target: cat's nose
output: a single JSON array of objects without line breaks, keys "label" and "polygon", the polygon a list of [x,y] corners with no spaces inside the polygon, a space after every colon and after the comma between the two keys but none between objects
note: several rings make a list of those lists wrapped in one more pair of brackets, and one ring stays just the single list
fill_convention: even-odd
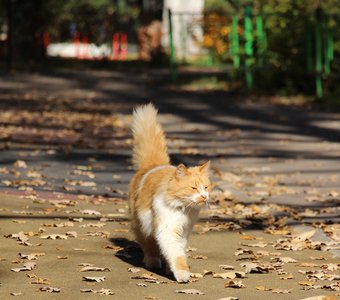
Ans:
[{"label": "cat's nose", "polygon": [[209,199],[208,198],[208,195],[206,194],[201,194],[201,197],[205,200]]}]

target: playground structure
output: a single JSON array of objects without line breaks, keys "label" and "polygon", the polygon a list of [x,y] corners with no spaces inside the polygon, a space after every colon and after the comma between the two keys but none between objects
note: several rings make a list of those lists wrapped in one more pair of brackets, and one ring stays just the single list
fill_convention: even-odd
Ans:
[{"label": "playground structure", "polygon": [[[80,35],[77,31],[74,35],[73,43],[52,43],[44,42],[44,47],[48,56],[56,57],[73,58],[81,60],[105,59],[114,60],[126,60],[128,55],[128,39],[126,33],[117,32],[112,35],[112,40],[110,44],[95,45],[94,43],[90,43],[87,35],[80,36]],[[44,32],[44,36],[49,34],[45,33]]]},{"label": "playground structure", "polygon": [[[248,90],[252,90],[256,79],[253,73],[267,66],[267,57],[268,51],[272,51],[268,42],[267,35],[270,34],[269,30],[266,26],[266,21],[270,18],[278,16],[259,13],[253,13],[251,6],[246,6],[242,14],[226,15],[222,18],[218,20],[224,27],[224,37],[219,41],[223,57],[222,64],[231,65],[234,71],[243,73],[246,86]],[[305,62],[305,67],[306,73],[314,76],[315,82],[315,95],[319,98],[323,97],[324,93],[324,82],[328,80],[332,69],[332,62],[334,59],[334,44],[332,31],[329,25],[329,16],[320,8],[316,8],[314,15],[306,15],[305,26],[305,37],[304,49],[299,49],[306,53]],[[185,12],[172,12],[169,8],[168,13],[168,22],[170,70],[172,79],[176,81],[178,60],[185,61],[189,57],[182,57],[185,52],[188,36],[192,35],[194,26],[207,26],[207,20],[203,19],[195,23],[187,23],[183,22],[184,16],[191,13]],[[205,42],[204,35],[202,39],[196,39],[197,44],[200,44],[202,48],[201,54],[206,57],[205,66],[213,66],[215,60],[211,45],[212,41]],[[175,44],[174,36],[174,26],[180,26],[182,39]],[[179,15],[182,22],[174,24],[174,21]],[[177,55],[175,51],[180,51],[181,55]],[[213,20],[213,25],[216,26],[216,20]],[[207,33],[207,28],[204,28],[204,34]]]}]

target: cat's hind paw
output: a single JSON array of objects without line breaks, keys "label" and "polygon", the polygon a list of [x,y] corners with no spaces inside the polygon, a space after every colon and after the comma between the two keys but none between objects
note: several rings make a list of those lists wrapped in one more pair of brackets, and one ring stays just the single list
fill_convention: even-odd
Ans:
[{"label": "cat's hind paw", "polygon": [[151,270],[156,269],[161,269],[161,259],[158,257],[153,257],[148,256],[144,257],[144,261],[143,259],[146,268]]}]

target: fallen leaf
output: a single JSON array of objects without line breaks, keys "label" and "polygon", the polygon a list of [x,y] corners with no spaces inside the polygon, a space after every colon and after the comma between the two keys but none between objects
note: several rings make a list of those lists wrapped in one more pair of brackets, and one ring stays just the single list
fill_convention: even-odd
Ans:
[{"label": "fallen leaf", "polygon": [[60,291],[60,289],[59,288],[51,287],[42,287],[38,290],[45,292],[54,293],[59,293]]},{"label": "fallen leaf", "polygon": [[61,234],[51,234],[47,235],[41,235],[40,238],[43,239],[50,239],[54,240],[59,239],[64,239],[66,240],[68,238],[67,235]]},{"label": "fallen leaf", "polygon": [[24,264],[22,268],[14,268],[10,269],[14,272],[27,271],[33,270],[36,266],[36,263],[32,262],[28,262]]},{"label": "fallen leaf", "polygon": [[263,286],[257,286],[256,289],[262,291],[270,291],[273,289]]},{"label": "fallen leaf", "polygon": [[77,232],[73,231],[68,231],[67,230],[66,235],[70,237],[77,238],[78,235]]},{"label": "fallen leaf", "polygon": [[22,292],[11,292],[10,295],[15,296],[21,296],[22,294]]},{"label": "fallen leaf", "polygon": [[91,277],[85,276],[84,275],[83,280],[88,281],[103,282],[106,278],[105,276],[101,277]]},{"label": "fallen leaf", "polygon": [[62,223],[48,223],[42,224],[42,226],[47,227],[59,227],[57,228],[64,227],[73,227],[74,225],[74,223],[70,221]]},{"label": "fallen leaf", "polygon": [[32,284],[50,284],[49,280],[47,279],[36,277],[37,278],[30,283]]},{"label": "fallen leaf", "polygon": [[218,300],[237,300],[240,298],[234,297],[225,297],[221,298],[216,299]]},{"label": "fallen leaf", "polygon": [[212,275],[214,272],[210,270],[204,270],[203,272],[203,276]]},{"label": "fallen leaf", "polygon": [[198,273],[190,273],[190,277],[193,278],[201,278],[204,276],[202,274]]},{"label": "fallen leaf", "polygon": [[299,264],[299,266],[304,267],[317,267],[320,265],[313,263],[303,262]]},{"label": "fallen leaf", "polygon": [[288,274],[287,276],[283,276],[279,278],[282,280],[285,280],[294,279],[296,278],[292,275],[294,274]]},{"label": "fallen leaf", "polygon": [[65,179],[64,182],[69,185],[74,186],[91,187],[96,187],[96,183],[92,181],[88,181],[76,180]]},{"label": "fallen leaf", "polygon": [[279,262],[288,263],[294,263],[298,262],[294,259],[290,257],[278,257],[271,259],[271,260]]},{"label": "fallen leaf", "polygon": [[255,237],[248,235],[242,235],[241,234],[240,239],[247,240],[251,240],[255,239]]},{"label": "fallen leaf", "polygon": [[25,161],[21,160],[18,160],[14,162],[13,165],[15,168],[27,168],[27,165]]},{"label": "fallen leaf", "polygon": [[136,273],[140,272],[140,269],[139,268],[135,268],[131,267],[127,269],[129,271],[127,272]]},{"label": "fallen leaf", "polygon": [[311,256],[310,259],[315,260],[326,260],[326,258],[325,257],[321,255],[322,256],[316,256],[318,257]]},{"label": "fallen leaf", "polygon": [[26,224],[26,221],[24,220],[12,220],[13,223],[22,224]]},{"label": "fallen leaf", "polygon": [[112,290],[103,288],[99,290],[87,289],[80,289],[80,292],[87,293],[94,293],[102,295],[115,295],[115,294]]},{"label": "fallen leaf", "polygon": [[230,265],[219,265],[219,267],[225,270],[233,270],[236,268],[234,266]]},{"label": "fallen leaf", "polygon": [[282,294],[286,294],[291,293],[291,290],[278,289],[274,289],[273,288],[272,293]]},{"label": "fallen leaf", "polygon": [[176,293],[190,294],[197,295],[204,295],[204,293],[196,289],[186,289],[182,290],[176,290]]},{"label": "fallen leaf", "polygon": [[88,210],[83,210],[79,211],[80,213],[88,215],[99,215],[97,216],[101,215],[101,213],[95,210],[91,210],[87,209]]},{"label": "fallen leaf", "polygon": [[81,270],[80,268],[80,272],[96,271],[110,271],[110,269],[105,267],[96,267],[90,266],[87,266],[83,267]]},{"label": "fallen leaf", "polygon": [[83,222],[84,219],[82,218],[71,218],[70,220],[74,222]]},{"label": "fallen leaf", "polygon": [[315,285],[315,282],[305,281],[299,281],[298,284],[304,286],[311,286]]},{"label": "fallen leaf", "polygon": [[137,286],[143,287],[147,287],[148,285],[144,283],[136,283]]},{"label": "fallen leaf", "polygon": [[18,239],[16,240],[22,243],[24,243],[28,241],[29,239],[25,234],[24,232],[20,232],[16,234],[13,234],[5,235],[6,238],[9,238]]},{"label": "fallen leaf", "polygon": [[245,285],[241,282],[243,281],[234,281],[233,280],[225,282],[224,287],[227,288],[245,288]]},{"label": "fallen leaf", "polygon": [[213,277],[216,278],[228,279],[243,278],[245,277],[245,273],[244,272],[234,271],[233,272],[219,273],[214,274]]},{"label": "fallen leaf", "polygon": [[20,257],[20,258],[25,259],[32,260],[36,260],[39,256],[43,256],[46,254],[44,253],[37,253],[27,254],[19,253]]},{"label": "fallen leaf", "polygon": [[243,246],[254,247],[258,247],[263,248],[267,246],[268,245],[267,243],[259,242],[260,243],[250,244],[242,244]]},{"label": "fallen leaf", "polygon": [[197,251],[197,248],[192,247],[188,247],[186,251],[189,252],[193,252]]},{"label": "fallen leaf", "polygon": [[325,264],[321,265],[321,268],[324,269],[331,271],[337,271],[339,269],[337,264],[331,263],[327,264]]},{"label": "fallen leaf", "polygon": [[95,264],[87,263],[80,263],[79,266],[88,267],[93,267],[94,265]]},{"label": "fallen leaf", "polygon": [[98,236],[104,238],[108,238],[110,234],[110,232],[106,231],[94,231],[96,232],[90,231],[92,232],[88,232],[87,231],[86,236]]},{"label": "fallen leaf", "polygon": [[235,253],[236,256],[248,254],[254,254],[252,250],[248,249],[238,249]]},{"label": "fallen leaf", "polygon": [[269,271],[269,267],[255,263],[251,262],[241,263],[241,267],[245,267],[246,268],[245,273],[268,273]]},{"label": "fallen leaf", "polygon": [[125,249],[123,247],[119,246],[109,245],[107,245],[102,248],[107,249],[111,249],[115,251],[119,251]]},{"label": "fallen leaf", "polygon": [[107,225],[104,223],[86,223],[88,224],[84,224],[78,227],[82,228],[93,227],[101,228]]},{"label": "fallen leaf", "polygon": [[300,234],[298,235],[293,236],[293,238],[291,242],[293,243],[297,243],[302,242],[306,240],[311,238],[316,232],[316,230],[314,229]]},{"label": "fallen leaf", "polygon": [[155,277],[154,277],[152,273],[148,274],[149,273],[144,273],[146,274],[138,275],[131,277],[131,279],[137,279],[152,280],[159,280]]}]

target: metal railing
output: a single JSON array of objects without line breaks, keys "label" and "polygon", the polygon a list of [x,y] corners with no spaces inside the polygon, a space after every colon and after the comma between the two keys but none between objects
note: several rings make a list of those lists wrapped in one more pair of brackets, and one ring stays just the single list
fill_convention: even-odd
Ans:
[{"label": "metal railing", "polygon": [[[227,15],[224,20],[227,30],[227,34],[224,42],[227,46],[224,55],[225,59],[235,70],[244,72],[244,79],[248,90],[252,89],[254,85],[254,71],[265,66],[266,62],[267,52],[271,51],[268,42],[268,29],[266,26],[267,19],[271,17],[285,17],[280,15],[254,14],[251,7],[247,5],[244,9],[242,14]],[[331,74],[332,68],[331,66],[334,59],[334,44],[332,31],[328,24],[328,15],[318,7],[313,14],[306,14],[305,25],[305,41],[303,50],[306,55],[306,74],[312,74],[315,79],[315,93],[318,98],[323,97],[324,93],[323,83]],[[174,42],[174,17],[180,15],[188,15],[188,13],[174,12],[168,10],[169,42],[171,76],[174,81],[177,76],[176,66],[178,57],[176,54],[176,46]],[[179,26],[183,36],[190,36],[189,28],[193,25],[180,22],[175,26]],[[204,46],[202,41],[197,41],[204,53],[208,53],[207,65],[211,65],[210,51],[204,51]],[[200,26],[204,26],[203,16],[201,16]]]}]

